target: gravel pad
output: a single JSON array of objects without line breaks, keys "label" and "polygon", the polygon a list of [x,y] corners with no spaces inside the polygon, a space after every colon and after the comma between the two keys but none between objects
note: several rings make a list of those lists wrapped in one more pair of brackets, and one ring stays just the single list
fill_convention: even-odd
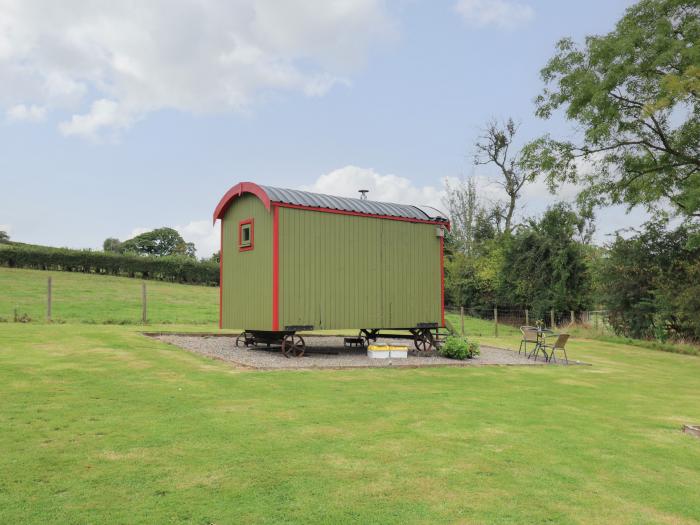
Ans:
[{"label": "gravel pad", "polygon": [[[369,358],[365,349],[349,349],[343,347],[343,337],[312,336],[304,337],[306,344],[306,352],[302,358],[286,358],[281,352],[279,347],[267,348],[263,346],[253,348],[235,347],[235,337],[218,336],[172,335],[156,335],[155,338],[199,354],[233,363],[241,367],[266,370],[277,369],[294,369],[390,367],[513,365],[546,365],[541,359],[537,361],[529,360],[513,351],[481,345],[481,355],[477,358],[461,361],[435,356],[426,356],[410,355],[403,359],[392,358],[382,359]],[[399,345],[406,345],[411,351],[414,341],[394,339],[382,341],[381,336],[378,342]]]}]

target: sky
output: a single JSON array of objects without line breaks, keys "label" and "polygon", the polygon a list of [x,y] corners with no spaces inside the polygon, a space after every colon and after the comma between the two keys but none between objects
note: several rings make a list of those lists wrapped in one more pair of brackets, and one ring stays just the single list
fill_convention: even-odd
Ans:
[{"label": "sky", "polygon": [[[197,246],[199,256],[208,256],[218,248],[218,227],[212,227],[211,214],[222,195],[240,180],[355,197],[359,188],[370,188],[369,199],[443,207],[444,181],[474,177],[483,199],[499,199],[492,168],[473,165],[473,144],[489,120],[511,117],[520,122],[519,145],[548,131],[559,138],[575,136],[574,126],[560,115],[546,121],[535,118],[533,100],[543,87],[538,72],[553,54],[556,41],[567,35],[581,42],[586,35],[608,33],[631,2],[624,0],[557,1],[553,0],[277,0],[201,1],[155,0],[147,2],[0,0],[0,230],[7,230],[14,241],[99,250],[105,237],[127,238],[156,227],[173,226]],[[552,196],[540,180],[525,189],[518,217],[536,216],[557,200],[573,200],[577,189],[567,188]],[[596,241],[603,244],[615,230],[643,223],[645,212],[616,208],[599,211]]]}]

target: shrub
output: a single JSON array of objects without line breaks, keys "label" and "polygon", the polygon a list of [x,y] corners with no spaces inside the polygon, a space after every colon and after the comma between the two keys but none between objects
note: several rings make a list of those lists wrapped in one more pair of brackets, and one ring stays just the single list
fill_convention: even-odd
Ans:
[{"label": "shrub", "polygon": [[454,336],[448,336],[439,350],[440,355],[447,358],[463,360],[473,358],[479,355],[480,352],[478,343],[474,341],[469,341],[465,338]]},{"label": "shrub", "polygon": [[28,323],[32,322],[32,318],[26,313],[21,314],[21,315],[16,312],[15,313],[14,318],[14,322],[19,323]]}]

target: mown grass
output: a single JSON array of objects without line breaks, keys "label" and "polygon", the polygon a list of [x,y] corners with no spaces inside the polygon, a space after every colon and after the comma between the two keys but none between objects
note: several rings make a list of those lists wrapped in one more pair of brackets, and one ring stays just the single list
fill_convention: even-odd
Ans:
[{"label": "mown grass", "polygon": [[[51,275],[53,284],[52,319],[56,322],[67,322],[127,324],[134,324],[142,322],[141,280],[119,277],[63,272],[47,272],[35,270],[0,268],[0,319],[13,320],[15,308],[20,316],[27,314],[33,321],[42,322],[46,320],[47,304],[47,278]],[[169,323],[210,324],[213,328],[218,321],[218,288],[202,286],[177,284],[157,281],[146,281],[148,316],[149,323]]]},{"label": "mown grass", "polygon": [[[700,441],[679,431],[683,422],[700,422],[700,362],[697,358],[590,340],[573,340],[570,355],[594,366],[270,372],[243,372],[145,337],[129,326],[2,324],[0,332],[0,523],[444,523],[695,523],[700,521]],[[480,337],[482,343],[514,344],[518,336]]]},{"label": "mown grass", "polygon": [[[669,341],[641,340],[618,336],[607,330],[597,330],[593,327],[584,325],[574,325],[572,326],[561,326],[555,331],[563,333],[568,333],[574,338],[583,338],[610,343],[627,345],[667,352],[696,356],[700,356],[700,347],[696,344]],[[495,327],[493,321],[484,320],[472,317],[465,316],[464,320],[465,336],[470,337],[482,337],[495,338]],[[500,323],[498,327],[499,338],[505,341],[514,338],[520,339],[521,335],[518,327],[508,325]],[[461,319],[459,314],[451,313],[446,313],[446,318],[458,332],[461,332]]]},{"label": "mown grass", "polygon": [[[135,325],[142,324],[141,280],[118,277],[76,273],[0,268],[0,321],[13,321],[15,309],[20,317],[27,315],[32,322],[42,323],[46,321],[47,277],[53,276],[53,297],[52,318],[54,323],[73,323]],[[218,288],[153,281],[147,281],[148,325],[150,330],[173,330],[172,324],[188,324],[191,331],[193,325],[201,325],[198,331],[218,331]],[[608,333],[601,333],[585,327],[564,328],[575,337],[582,337],[689,355],[700,355],[700,348],[696,345],[654,341],[643,341],[617,337]],[[469,337],[489,337],[494,335],[494,322],[466,316],[465,321],[465,334]],[[519,335],[518,328],[500,323],[498,329],[500,337]],[[448,312],[445,317],[459,331],[461,327],[459,314]],[[330,331],[341,335],[356,335],[357,329]]]},{"label": "mown grass", "polygon": [[[467,337],[473,336],[474,337],[493,336],[495,333],[495,326],[494,322],[473,317],[464,316],[464,332]],[[499,336],[520,335],[519,328],[499,323],[498,328]],[[461,319],[459,314],[446,312],[445,316],[446,320],[450,321],[456,331],[461,332]]]}]

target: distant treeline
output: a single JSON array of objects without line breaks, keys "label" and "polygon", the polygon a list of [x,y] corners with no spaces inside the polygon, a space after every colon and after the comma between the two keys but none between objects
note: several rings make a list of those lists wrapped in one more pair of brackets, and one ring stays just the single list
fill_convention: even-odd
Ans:
[{"label": "distant treeline", "polygon": [[215,286],[219,284],[219,265],[212,261],[199,261],[189,256],[145,256],[63,248],[56,248],[12,243],[10,244],[0,244],[0,266],[18,268],[89,273],[142,278],[182,283],[209,285]]}]

